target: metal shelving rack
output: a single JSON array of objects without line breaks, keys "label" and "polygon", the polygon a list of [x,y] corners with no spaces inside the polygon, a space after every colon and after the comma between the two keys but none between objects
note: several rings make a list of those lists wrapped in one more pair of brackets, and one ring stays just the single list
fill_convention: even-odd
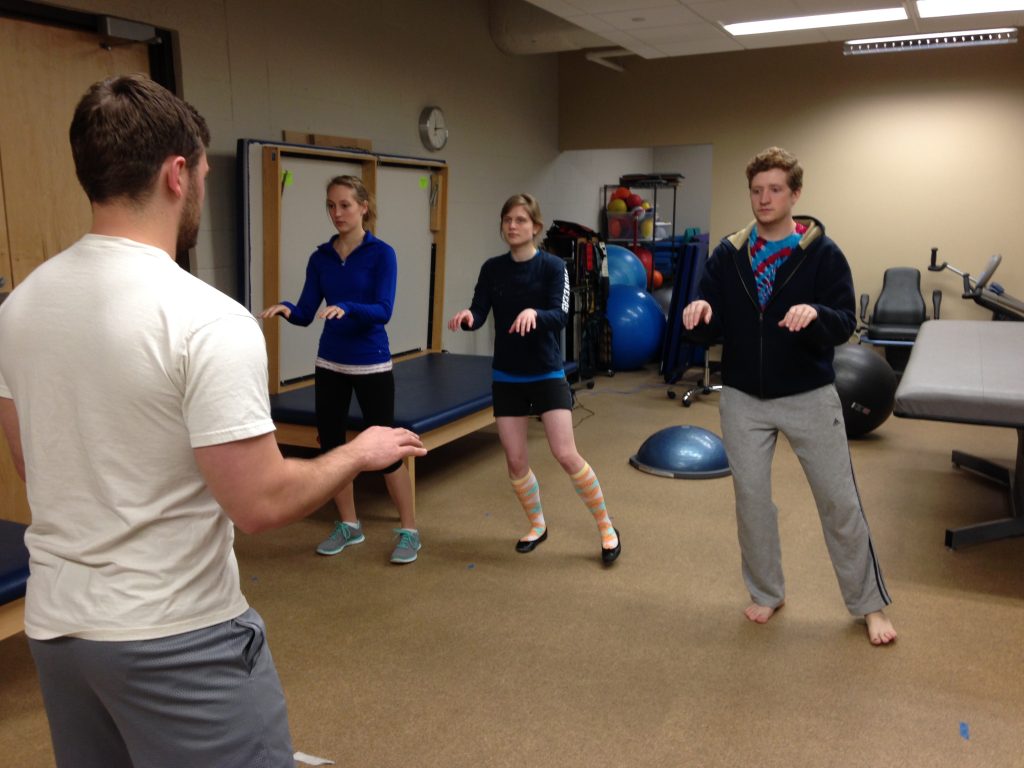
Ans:
[{"label": "metal shelving rack", "polygon": [[[625,246],[642,245],[655,254],[658,243],[665,242],[674,243],[675,233],[675,215],[678,184],[684,177],[680,174],[671,174],[647,174],[622,176],[617,184],[605,184],[602,188],[602,198],[601,233],[606,242]],[[628,187],[631,191],[648,190],[653,213],[651,237],[641,237],[635,220],[629,237],[611,237],[609,230],[609,214],[607,206],[611,193],[619,186]],[[668,192],[672,193],[670,215],[666,217],[665,212],[660,207],[659,192],[662,198],[662,203],[668,203]],[[658,237],[659,224],[668,226],[667,236]]]}]

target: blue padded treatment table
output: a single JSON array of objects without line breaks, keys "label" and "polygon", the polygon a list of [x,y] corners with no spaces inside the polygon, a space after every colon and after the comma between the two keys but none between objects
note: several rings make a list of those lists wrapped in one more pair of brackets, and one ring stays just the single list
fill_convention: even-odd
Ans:
[{"label": "blue padded treatment table", "polygon": [[22,631],[24,616],[24,598],[29,572],[29,554],[24,542],[24,535],[27,525],[0,519],[0,640]]},{"label": "blue padded treatment table", "polygon": [[952,451],[952,463],[1000,482],[1009,488],[1010,517],[946,531],[945,545],[951,548],[1024,535],[1024,354],[1024,323],[1011,322],[932,320],[922,324],[905,371],[896,393],[894,412],[899,417],[1014,428],[1019,436],[1014,470],[1010,470],[986,460],[956,450]]},{"label": "blue padded treatment table", "polygon": [[[393,368],[395,381],[395,426],[407,428],[420,435],[425,447],[430,450],[493,423],[492,396],[492,358],[488,356],[441,353],[430,353],[396,361]],[[271,395],[271,413],[277,427],[277,441],[281,444],[319,449],[316,429],[314,387],[305,387]],[[351,437],[363,427],[362,414],[353,396],[349,413]],[[565,368],[568,377],[578,369],[576,362],[566,362]],[[414,459],[408,459],[408,464],[415,494]]]},{"label": "blue padded treatment table", "polygon": [[[426,433],[491,406],[491,358],[487,356],[451,354],[429,354],[399,361],[394,364],[395,390],[395,426],[407,428],[419,434]],[[271,396],[271,409],[273,421],[316,427],[314,387],[306,386]],[[349,412],[350,431],[357,432],[365,427],[357,399],[353,396]]]}]

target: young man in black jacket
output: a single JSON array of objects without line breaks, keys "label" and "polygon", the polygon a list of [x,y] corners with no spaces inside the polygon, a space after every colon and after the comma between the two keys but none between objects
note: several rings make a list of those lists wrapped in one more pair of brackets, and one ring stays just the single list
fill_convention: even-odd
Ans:
[{"label": "young man in black jacket", "polygon": [[725,446],[733,476],[743,576],[753,602],[745,611],[748,620],[764,624],[783,605],[785,596],[778,528],[778,511],[771,498],[771,465],[779,431],[785,434],[798,457],[813,492],[831,559],[850,614],[864,617],[871,643],[884,646],[896,639],[896,631],[882,609],[891,602],[875,554],[853,474],[840,400],[834,386],[833,347],[846,342],[855,328],[855,297],[850,267],[838,246],[825,235],[823,224],[810,217],[794,217],[792,211],[801,194],[803,172],[795,155],[774,146],[755,156],[746,169],[754,222],[723,240],[709,257],[700,286],[701,297],[683,309],[683,326],[689,331],[701,325],[723,338],[721,420]]}]

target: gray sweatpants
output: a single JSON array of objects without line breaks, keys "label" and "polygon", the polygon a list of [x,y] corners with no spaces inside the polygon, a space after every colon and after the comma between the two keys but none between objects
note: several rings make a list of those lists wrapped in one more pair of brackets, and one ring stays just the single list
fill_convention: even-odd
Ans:
[{"label": "gray sweatpants", "polygon": [[104,642],[65,637],[48,640],[30,640],[30,648],[37,667],[58,767],[84,768],[295,768],[283,693],[266,640],[264,622],[252,608],[235,619],[203,629],[154,640]]},{"label": "gray sweatpants", "polygon": [[831,559],[847,609],[856,617],[880,610],[891,602],[876,557],[855,481],[839,397],[833,384],[797,395],[772,399],[759,399],[734,388],[723,388],[720,401],[723,440],[732,472],[743,577],[754,603],[775,608],[784,601],[785,591],[778,526],[778,510],[772,501],[771,468],[779,431],[786,436],[798,458],[812,490]]}]

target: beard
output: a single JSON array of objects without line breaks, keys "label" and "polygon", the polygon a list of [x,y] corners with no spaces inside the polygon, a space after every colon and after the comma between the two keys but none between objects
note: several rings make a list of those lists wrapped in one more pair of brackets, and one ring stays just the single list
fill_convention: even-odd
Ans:
[{"label": "beard", "polygon": [[201,207],[199,203],[199,185],[192,181],[189,186],[178,227],[176,250],[177,254],[181,254],[193,248],[197,243],[201,212]]}]

